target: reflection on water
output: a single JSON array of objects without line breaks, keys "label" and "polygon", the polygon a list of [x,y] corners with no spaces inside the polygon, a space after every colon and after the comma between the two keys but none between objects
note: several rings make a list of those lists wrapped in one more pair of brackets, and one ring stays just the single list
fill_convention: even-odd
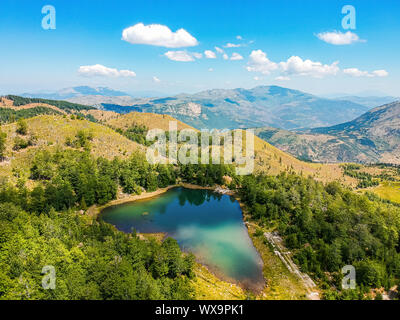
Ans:
[{"label": "reflection on water", "polygon": [[109,208],[102,212],[101,216],[103,220],[112,224],[124,232],[130,232],[134,229],[142,233],[148,233],[163,232],[176,239],[183,250],[190,251],[194,253],[199,262],[207,266],[219,276],[227,280],[238,281],[248,289],[259,289],[263,286],[264,280],[262,276],[262,262],[249,237],[243,222],[241,210],[238,202],[232,197],[215,193],[208,190],[196,190],[180,188],[175,188],[155,198],[135,202]]}]

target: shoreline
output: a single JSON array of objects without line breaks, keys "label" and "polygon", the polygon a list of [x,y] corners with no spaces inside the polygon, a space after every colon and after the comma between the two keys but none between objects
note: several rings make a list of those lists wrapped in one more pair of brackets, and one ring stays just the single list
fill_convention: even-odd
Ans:
[{"label": "shoreline", "polygon": [[[151,192],[142,192],[141,194],[131,195],[118,199],[113,200],[104,205],[100,206],[94,205],[88,208],[86,212],[86,215],[96,219],[100,213],[105,209],[110,207],[132,202],[140,200],[149,199],[153,198],[165,193],[171,189],[181,187],[188,189],[201,190],[206,190],[215,191],[221,193],[219,190],[223,190],[219,185],[215,185],[211,187],[209,186],[201,186],[193,184],[187,183],[178,183],[180,184],[171,185],[164,188],[160,188],[155,191]],[[230,196],[234,194],[229,193]]]},{"label": "shoreline", "polygon": [[[138,201],[139,200],[151,199],[163,194],[172,189],[180,187],[188,189],[199,190],[209,190],[224,195],[228,195],[234,198],[239,204],[242,214],[242,220],[247,230],[248,235],[254,248],[260,256],[262,263],[264,264],[261,253],[258,251],[251,233],[250,232],[247,220],[247,212],[245,204],[241,202],[239,195],[233,190],[223,188],[219,185],[209,186],[200,186],[195,184],[185,183],[184,182],[158,189],[152,192],[144,192],[138,195],[130,195],[119,199],[113,200],[102,206],[95,205],[87,209],[86,215],[97,220],[101,212],[107,208]],[[222,282],[241,288],[242,292],[250,291],[257,296],[261,295],[262,296],[265,289],[266,281],[264,276],[264,281],[263,288],[245,288],[244,285],[239,282],[232,279],[228,280],[220,274],[211,268],[197,261],[195,262],[204,268],[217,279]],[[148,239],[149,236],[160,240],[165,237],[165,233],[160,232],[156,234],[152,233],[148,234],[144,233],[139,233],[138,236],[143,240]]]}]

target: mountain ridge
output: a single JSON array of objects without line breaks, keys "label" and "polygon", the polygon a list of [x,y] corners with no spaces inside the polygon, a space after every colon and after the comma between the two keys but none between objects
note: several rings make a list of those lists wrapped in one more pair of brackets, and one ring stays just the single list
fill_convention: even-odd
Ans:
[{"label": "mountain ridge", "polygon": [[212,89],[193,94],[180,94],[172,97],[139,99],[130,106],[120,106],[116,104],[102,104],[103,109],[121,113],[133,111],[167,114],[196,128],[221,129],[228,129],[252,127],[269,126],[285,129],[294,129],[332,125],[351,120],[367,111],[367,107],[348,101],[334,100],[322,98],[301,91],[275,86],[260,86],[250,89],[237,88],[233,89]]},{"label": "mountain ridge", "polygon": [[256,128],[256,134],[260,137],[281,149],[299,158],[320,162],[349,162],[372,163],[382,162],[387,163],[400,164],[400,101],[390,103],[380,106],[368,111],[355,119],[335,126],[315,128],[304,130],[288,131],[271,128]]}]

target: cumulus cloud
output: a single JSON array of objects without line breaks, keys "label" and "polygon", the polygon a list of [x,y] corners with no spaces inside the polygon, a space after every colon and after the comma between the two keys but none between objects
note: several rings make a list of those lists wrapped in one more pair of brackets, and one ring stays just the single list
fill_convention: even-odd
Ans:
[{"label": "cumulus cloud", "polygon": [[169,51],[164,54],[168,59],[175,61],[184,62],[190,62],[195,60],[194,56],[191,54],[185,51]]},{"label": "cumulus cloud", "polygon": [[348,69],[344,69],[343,72],[344,73],[351,76],[355,77],[359,77],[368,76],[369,74],[370,73],[366,71],[362,71],[356,68],[346,68]]},{"label": "cumulus cloud", "polygon": [[261,78],[257,76],[256,75],[253,79],[256,81],[262,80],[261,79]]},{"label": "cumulus cloud", "polygon": [[78,70],[78,73],[83,76],[91,77],[95,76],[112,77],[135,77],[136,73],[132,71],[128,70],[120,70],[113,68],[109,68],[99,64],[95,64],[97,65],[80,66]]},{"label": "cumulus cloud", "polygon": [[297,56],[292,56],[285,62],[280,62],[279,65],[284,74],[289,75],[299,75],[310,76],[320,78],[327,75],[336,75],[339,70],[338,63],[340,62],[336,61],[329,65],[319,62],[315,62],[308,59],[304,60]]},{"label": "cumulus cloud", "polygon": [[[386,77],[390,74],[385,70],[381,69],[372,71],[372,72],[360,70],[356,68],[349,68],[341,70],[339,66],[338,60],[330,64],[324,64],[320,62],[313,61],[308,59],[304,60],[298,56],[292,56],[286,61],[275,63],[268,58],[266,53],[261,50],[253,50],[250,55],[248,64],[246,68],[248,72],[256,72],[267,75],[274,71],[279,71],[281,74],[274,79],[278,81],[287,81],[291,79],[289,76],[309,76],[317,78],[322,78],[329,75],[333,76],[341,73],[354,77]],[[234,60],[233,58],[234,54],[233,54],[231,59]],[[256,80],[258,77],[253,78]]]},{"label": "cumulus cloud", "polygon": [[245,68],[250,72],[259,72],[263,74],[270,74],[272,70],[273,71],[277,69],[278,69],[278,65],[274,62],[270,61],[267,57],[266,53],[265,53],[261,50],[253,50],[250,55],[249,65]]},{"label": "cumulus cloud", "polygon": [[132,44],[143,44],[156,46],[160,46],[169,48],[190,47],[198,45],[197,39],[195,38],[183,28],[180,29],[175,32],[171,31],[167,26],[156,24],[144,25],[143,23],[139,23],[135,25],[127,28],[123,30],[122,35],[122,40],[126,41]]},{"label": "cumulus cloud", "polygon": [[223,55],[223,59],[226,60],[230,59],[229,58],[228,55],[224,53]]},{"label": "cumulus cloud", "polygon": [[331,32],[326,32],[318,33],[317,36],[319,39],[325,42],[335,45],[348,45],[357,42],[365,42],[365,40],[361,40],[358,35],[350,31],[343,33],[339,31],[335,31]]},{"label": "cumulus cloud", "polygon": [[218,47],[215,47],[215,49],[217,52],[222,54],[223,52],[224,54],[224,50]]},{"label": "cumulus cloud", "polygon": [[213,72],[215,70],[213,68],[209,68],[208,70],[209,72]]},{"label": "cumulus cloud", "polygon": [[161,81],[158,77],[154,76],[153,77],[153,82],[158,83]]},{"label": "cumulus cloud", "polygon": [[211,50],[208,50],[204,51],[204,54],[206,58],[210,59],[214,59],[216,58],[216,54],[212,51]]},{"label": "cumulus cloud", "polygon": [[243,40],[243,37],[239,35],[237,35],[236,38],[238,40]]},{"label": "cumulus cloud", "polygon": [[360,70],[356,68],[348,68],[343,70],[343,73],[353,77],[371,77],[369,78],[376,77],[384,77],[388,76],[388,72],[385,70],[376,70],[371,72],[365,71]]},{"label": "cumulus cloud", "polygon": [[377,77],[385,77],[389,75],[389,73],[385,70],[376,70],[372,72],[373,75]]},{"label": "cumulus cloud", "polygon": [[243,60],[243,56],[241,56],[241,55],[237,53],[233,53],[230,59],[231,60]]}]

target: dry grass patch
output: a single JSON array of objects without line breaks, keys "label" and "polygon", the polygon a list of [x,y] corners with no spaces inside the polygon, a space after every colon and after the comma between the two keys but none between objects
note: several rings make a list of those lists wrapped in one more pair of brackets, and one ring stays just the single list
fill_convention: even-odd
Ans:
[{"label": "dry grass patch", "polygon": [[161,129],[165,131],[169,131],[169,121],[176,121],[178,130],[188,129],[192,129],[197,130],[190,126],[168,115],[157,114],[149,113],[144,113],[132,112],[127,114],[118,116],[117,118],[113,118],[105,122],[112,127],[126,130],[134,124],[140,126],[145,126],[149,129]]}]

